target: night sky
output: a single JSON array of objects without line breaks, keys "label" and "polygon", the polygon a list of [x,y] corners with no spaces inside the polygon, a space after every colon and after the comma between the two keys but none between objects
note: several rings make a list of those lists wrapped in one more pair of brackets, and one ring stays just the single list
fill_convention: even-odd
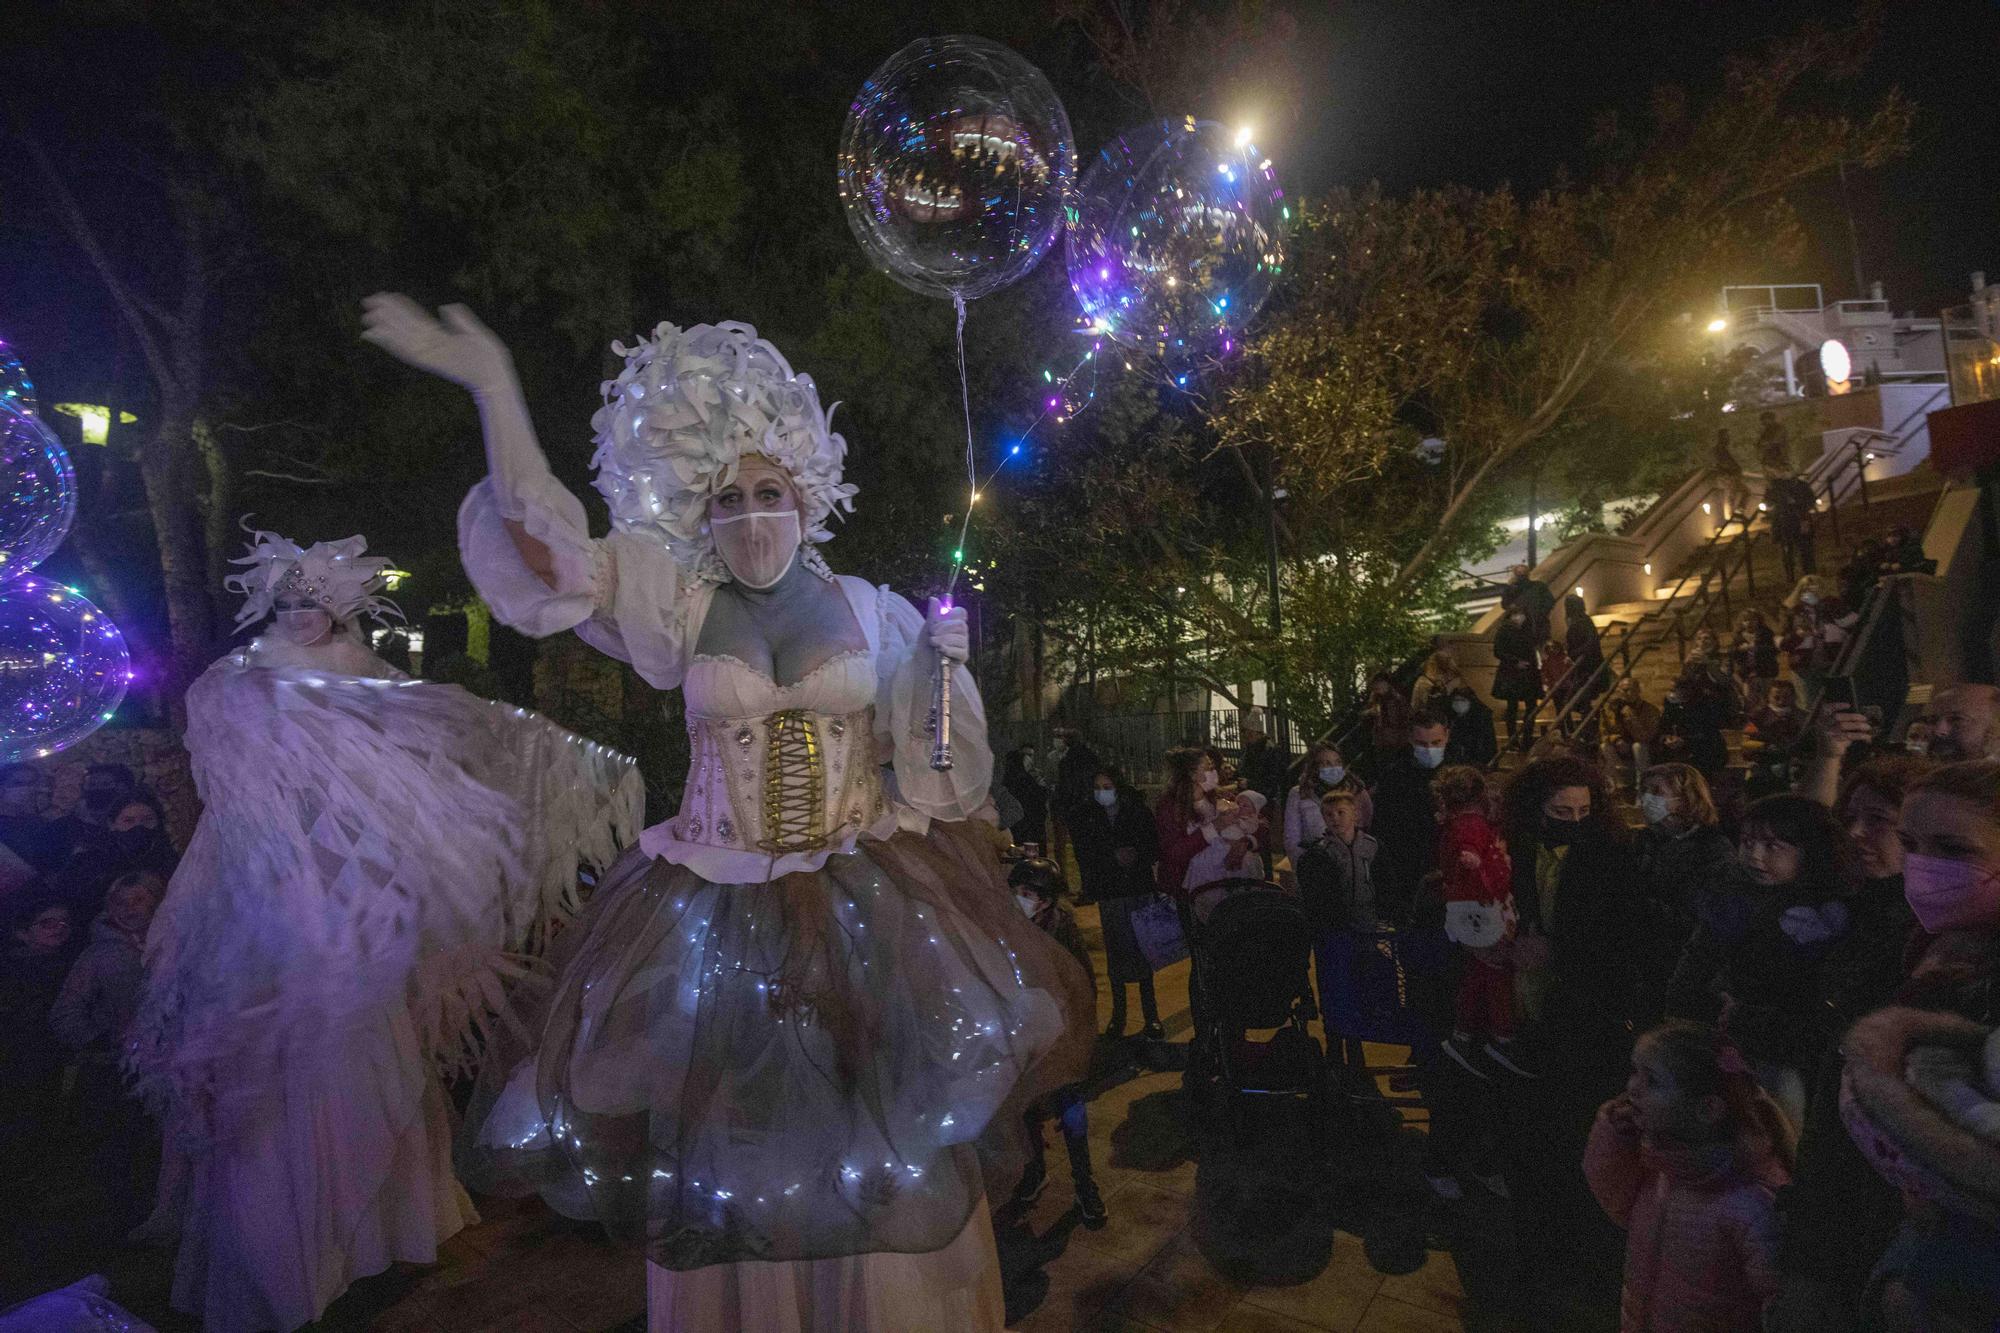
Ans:
[{"label": "night sky", "polygon": [[[1540,185],[1563,163],[1581,163],[1593,119],[1605,108],[1640,113],[1653,86],[1672,81],[1697,93],[1715,88],[1725,56],[1815,20],[1832,24],[1854,11],[1840,4],[1779,0],[1733,3],[1524,3],[1514,0],[1445,4],[1430,0],[1355,0],[1311,8],[1297,62],[1308,92],[1295,128],[1264,147],[1279,154],[1300,190],[1376,178],[1391,189],[1442,183]],[[1895,310],[1932,311],[1964,300],[1970,270],[1986,269],[2000,282],[2000,5],[1992,0],[1904,0],[1889,6],[1880,44],[1854,90],[1857,109],[1894,84],[1916,101],[1920,115],[1910,155],[1875,173],[1850,173],[1850,193],[1866,278],[1883,280]],[[1796,267],[1734,276],[1735,282],[1820,281],[1829,300],[1854,295],[1850,254],[1837,191],[1830,185],[1799,200],[1814,250]]]}]

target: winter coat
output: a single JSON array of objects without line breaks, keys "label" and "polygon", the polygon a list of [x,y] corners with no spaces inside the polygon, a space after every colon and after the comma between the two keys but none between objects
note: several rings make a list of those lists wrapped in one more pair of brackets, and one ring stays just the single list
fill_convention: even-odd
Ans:
[{"label": "winter coat", "polygon": [[1300,897],[1309,921],[1319,931],[1350,929],[1365,930],[1375,927],[1373,867],[1378,847],[1376,839],[1358,830],[1352,844],[1328,836],[1304,847],[1296,868]]},{"label": "winter coat", "polygon": [[1538,642],[1548,636],[1550,619],[1555,606],[1555,598],[1547,583],[1531,578],[1523,580],[1510,581],[1501,592],[1501,605],[1508,612],[1519,609],[1526,613],[1529,620],[1528,629]]},{"label": "winter coat", "polygon": [[1542,684],[1537,656],[1539,641],[1532,624],[1516,625],[1505,618],[1495,632],[1492,647],[1497,662],[1492,690],[1496,699],[1532,702],[1541,697]]},{"label": "winter coat", "polygon": [[[1492,711],[1479,699],[1461,696],[1443,702],[1442,709],[1448,725],[1448,756],[1452,762],[1465,763],[1484,768],[1495,759],[1498,747]],[[1455,706],[1463,699],[1470,706],[1461,714]]]},{"label": "winter coat", "polygon": [[[1899,1189],[1949,1213],[1989,1224],[2000,1222],[2000,1095],[1991,1084],[2000,1080],[2000,1060],[1986,1061],[1986,1046],[1994,1029],[1958,1016],[1906,1008],[1889,1008],[1858,1022],[1842,1042],[1846,1065],[1840,1107],[1851,1137],[1882,1176]],[[1918,1060],[1920,1051],[1946,1057],[1947,1067],[1925,1078]],[[1950,1064],[1958,1066],[1958,1073],[1946,1076]]]},{"label": "winter coat", "polygon": [[[1779,1195],[1782,1222],[1781,1271],[1814,1277],[1850,1305],[1858,1299],[1875,1263],[1903,1220],[1904,1208],[1899,1192],[1876,1173],[1848,1133],[1839,1108],[1844,1062],[1836,1056],[1825,1060],[1809,1100],[1794,1183]],[[1847,1010],[1874,1009],[1889,1000],[1989,1023],[2000,1017],[1995,1007],[1996,985],[2000,985],[2000,932],[1955,931],[1939,937],[1914,934],[1915,947],[1886,988],[1853,990],[1843,1000]],[[1895,915],[1869,903],[1876,885],[1894,885],[1900,898],[1900,880],[1884,880],[1865,887],[1855,903],[1856,929],[1845,944],[1856,945],[1870,935],[1892,933]]]},{"label": "winter coat", "polygon": [[1664,1012],[1668,984],[1697,926],[1696,904],[1702,894],[1734,879],[1734,844],[1715,826],[1699,826],[1677,835],[1655,824],[1644,829],[1635,841],[1636,881],[1639,908],[1638,939],[1639,996],[1634,1016],[1641,1027],[1653,1025]]},{"label": "winter coat", "polygon": [[1438,770],[1419,767],[1407,743],[1388,757],[1371,792],[1375,814],[1371,829],[1379,845],[1374,876],[1378,902],[1386,912],[1401,913],[1414,898],[1419,880],[1434,867],[1438,830],[1431,790]]},{"label": "winter coat", "polygon": [[143,978],[142,956],[143,942],[101,918],[92,924],[90,942],[72,965],[48,1017],[55,1037],[74,1051],[92,1047],[115,1048],[137,1012]]},{"label": "winter coat", "polygon": [[[1440,842],[1439,863],[1446,914],[1446,936],[1466,947],[1482,926],[1494,924],[1486,918],[1497,911],[1502,940],[1513,935],[1516,913],[1511,890],[1512,871],[1507,852],[1493,824],[1477,811],[1460,811],[1445,822]],[[1470,853],[1479,861],[1476,867],[1462,864],[1463,853]],[[1487,947],[1500,941],[1486,941]]]},{"label": "winter coat", "polygon": [[1208,844],[1198,824],[1192,826],[1186,813],[1173,804],[1170,796],[1163,795],[1154,810],[1157,856],[1154,879],[1157,891],[1182,900],[1185,896],[1184,885],[1189,864]]},{"label": "winter coat", "polygon": [[1850,911],[1838,894],[1821,885],[1795,884],[1766,888],[1744,880],[1706,892],[1697,902],[1697,928],[1668,987],[1667,1014],[1708,1024],[1721,1020],[1724,995],[1735,1001],[1726,1021],[1727,1032],[1748,1059],[1805,1071],[1808,1082],[1834,1033],[1834,1016],[1823,1001],[1823,967],[1850,925]]},{"label": "winter coat", "polygon": [[[1093,799],[1071,817],[1069,830],[1077,858],[1083,892],[1097,901],[1154,893],[1154,863],[1157,858],[1155,822],[1138,792],[1122,788],[1116,805],[1108,811]],[[1116,855],[1120,848],[1132,848],[1136,855],[1131,866],[1119,866]]]},{"label": "winter coat", "polygon": [[1546,970],[1546,1021],[1556,1042],[1591,1042],[1594,1048],[1573,1053],[1592,1064],[1606,1051],[1629,1040],[1623,1027],[1632,1004],[1636,909],[1630,849],[1610,831],[1592,823],[1581,838],[1563,852],[1550,911],[1543,910],[1537,879],[1538,863],[1545,852],[1534,834],[1515,834],[1507,842],[1513,877],[1513,893],[1521,931],[1546,937],[1552,951]]},{"label": "winter coat", "polygon": [[1737,1143],[1707,1150],[1663,1149],[1647,1146],[1600,1109],[1586,1146],[1583,1168],[1591,1189],[1610,1219],[1628,1232],[1621,1310],[1621,1333],[1757,1333],[1763,1307],[1778,1287],[1775,1193],[1787,1176],[1768,1143],[1749,1135]]}]

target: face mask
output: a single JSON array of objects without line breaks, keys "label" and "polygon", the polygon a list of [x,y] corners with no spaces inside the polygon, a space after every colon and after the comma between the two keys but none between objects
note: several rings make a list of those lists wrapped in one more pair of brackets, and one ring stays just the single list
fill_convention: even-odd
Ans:
[{"label": "face mask", "polygon": [[1435,769],[1441,765],[1445,756],[1445,746],[1412,746],[1412,752],[1419,767],[1425,769]]},{"label": "face mask", "polygon": [[1461,698],[1451,701],[1451,708],[1454,714],[1461,715],[1468,713],[1471,707],[1471,701]]},{"label": "face mask", "polygon": [[765,590],[774,586],[790,568],[803,538],[799,514],[794,510],[771,512],[755,512],[711,520],[711,529],[722,560],[737,583],[752,590]]},{"label": "face mask", "polygon": [[1197,776],[1197,785],[1203,791],[1213,791],[1218,784],[1218,775],[1213,769],[1201,772]]},{"label": "face mask", "polygon": [[1032,895],[1016,893],[1014,897],[1017,904],[1024,914],[1032,918],[1037,914],[1041,905],[1039,898]]},{"label": "face mask", "polygon": [[1654,793],[1641,793],[1638,804],[1643,817],[1648,824],[1658,824],[1667,818],[1670,812],[1670,803],[1667,797]]},{"label": "face mask", "polygon": [[1097,789],[1094,794],[1095,798],[1100,805],[1107,808],[1114,806],[1117,800],[1117,792],[1113,789]]},{"label": "face mask", "polygon": [[1668,703],[1677,705],[1683,702],[1683,697],[1680,691],[1673,691],[1667,695],[1666,700]]},{"label": "face mask", "polygon": [[1923,929],[1934,934],[1954,928],[1990,925],[2000,920],[2000,877],[1974,862],[1909,853],[1904,856],[1904,888],[1906,898]]},{"label": "face mask", "polygon": [[1319,767],[1318,776],[1321,781],[1328,785],[1337,785],[1343,781],[1347,772],[1343,765],[1328,765]]},{"label": "face mask", "polygon": [[274,617],[273,627],[278,637],[299,647],[309,647],[322,642],[330,636],[333,626],[332,617],[324,608],[315,607],[307,609],[281,612]]},{"label": "face mask", "polygon": [[1800,599],[1802,604],[1809,607],[1813,607],[1817,606],[1820,600],[1818,594],[1810,592],[1801,595]]},{"label": "face mask", "polygon": [[1905,745],[1906,751],[1913,755],[1923,756],[1929,754],[1930,744],[1927,740],[1918,739],[1916,740],[1906,740]]},{"label": "face mask", "polygon": [[1580,834],[1582,823],[1577,820],[1560,820],[1544,816],[1542,839],[1550,847],[1560,847],[1570,845]]}]

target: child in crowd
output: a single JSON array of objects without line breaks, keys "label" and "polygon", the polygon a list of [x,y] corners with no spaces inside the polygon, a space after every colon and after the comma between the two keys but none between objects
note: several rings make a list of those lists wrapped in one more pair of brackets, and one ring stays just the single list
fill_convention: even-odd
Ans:
[{"label": "child in crowd", "polygon": [[1747,1058],[1759,1082],[1797,1126],[1802,1123],[1806,1088],[1836,1033],[1825,993],[1825,962],[1847,930],[1856,878],[1851,844],[1825,806],[1796,794],[1769,795],[1748,808],[1739,833],[1737,876],[1698,899],[1696,928],[1668,989],[1668,1015],[1718,1024]]},{"label": "child in crowd", "polygon": [[1208,844],[1190,860],[1184,886],[1196,921],[1204,920],[1223,895],[1219,892],[1203,893],[1203,887],[1225,879],[1239,878],[1264,879],[1265,863],[1255,848],[1266,800],[1261,793],[1247,789],[1230,798],[1217,801],[1213,818],[1200,830]]},{"label": "child in crowd", "polygon": [[[1030,1106],[1025,1116],[1031,1158],[1012,1198],[1016,1205],[1025,1207],[1039,1197],[1048,1183],[1043,1126],[1052,1115],[1059,1122],[1069,1158],[1079,1217],[1088,1228],[1103,1228],[1108,1216],[1100,1191],[1095,1184],[1089,1146],[1086,1101],[1082,1085],[1070,1083]],[[1089,950],[1070,909],[1062,900],[1067,886],[1060,868],[1050,859],[1033,858],[1017,862],[1008,876],[1019,906],[1032,920],[1074,956],[1095,981]]]},{"label": "child in crowd", "polygon": [[1742,1055],[1721,1036],[1694,1024],[1671,1022],[1645,1033],[1635,1046],[1626,1091],[1599,1108],[1582,1164],[1591,1189],[1609,1217],[1628,1232],[1620,1327],[1629,1333],[1756,1333],[1764,1305],[1778,1288],[1775,1193],[1788,1179],[1793,1139],[1786,1121],[1752,1079]]},{"label": "child in crowd", "polygon": [[1516,926],[1511,863],[1498,831],[1489,816],[1490,798],[1484,774],[1470,765],[1453,765],[1441,771],[1432,788],[1442,823],[1438,867],[1442,877],[1446,936],[1466,953],[1454,1003],[1454,1031],[1444,1045],[1445,1053],[1474,1076],[1487,1078],[1493,1065],[1522,1078],[1535,1076],[1511,1046],[1515,1030],[1513,976],[1509,948]]},{"label": "child in crowd", "polygon": [[1376,925],[1373,907],[1372,868],[1378,842],[1360,828],[1360,794],[1348,787],[1333,787],[1318,798],[1322,835],[1302,847],[1297,870],[1298,887],[1308,917],[1318,930],[1371,929]]},{"label": "child in crowd", "polygon": [[92,925],[90,942],[72,966],[49,1016],[52,1033],[74,1054],[77,1065],[76,1099],[85,1116],[99,1170],[118,1212],[121,1229],[139,1221],[150,1208],[158,1165],[159,1133],[138,1100],[125,1087],[119,1064],[126,1034],[137,1011],[143,979],[142,956],[146,934],[167,887],[162,877],[147,870],[120,875],[108,888],[103,911]]},{"label": "child in crowd", "polygon": [[1753,799],[1791,787],[1791,763],[1805,735],[1805,714],[1797,705],[1795,686],[1790,681],[1778,680],[1769,683],[1765,690],[1763,704],[1751,713],[1744,730],[1742,748],[1751,766],[1748,778],[1748,793]]}]

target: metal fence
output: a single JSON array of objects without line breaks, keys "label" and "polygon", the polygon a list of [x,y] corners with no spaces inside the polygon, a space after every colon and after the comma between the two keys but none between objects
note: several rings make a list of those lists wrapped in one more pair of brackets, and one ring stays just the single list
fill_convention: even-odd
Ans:
[{"label": "metal fence", "polygon": [[[1241,709],[1219,709],[1131,714],[1100,714],[1074,721],[1055,719],[989,721],[989,738],[998,761],[1015,748],[1027,746],[1045,771],[1055,728],[1071,727],[1105,762],[1116,765],[1135,786],[1162,787],[1166,777],[1165,754],[1178,746],[1212,746],[1228,756],[1241,755]],[[1290,729],[1290,750],[1294,759],[1305,756],[1307,739],[1295,725]],[[1052,775],[1042,772],[1045,781]]]}]

